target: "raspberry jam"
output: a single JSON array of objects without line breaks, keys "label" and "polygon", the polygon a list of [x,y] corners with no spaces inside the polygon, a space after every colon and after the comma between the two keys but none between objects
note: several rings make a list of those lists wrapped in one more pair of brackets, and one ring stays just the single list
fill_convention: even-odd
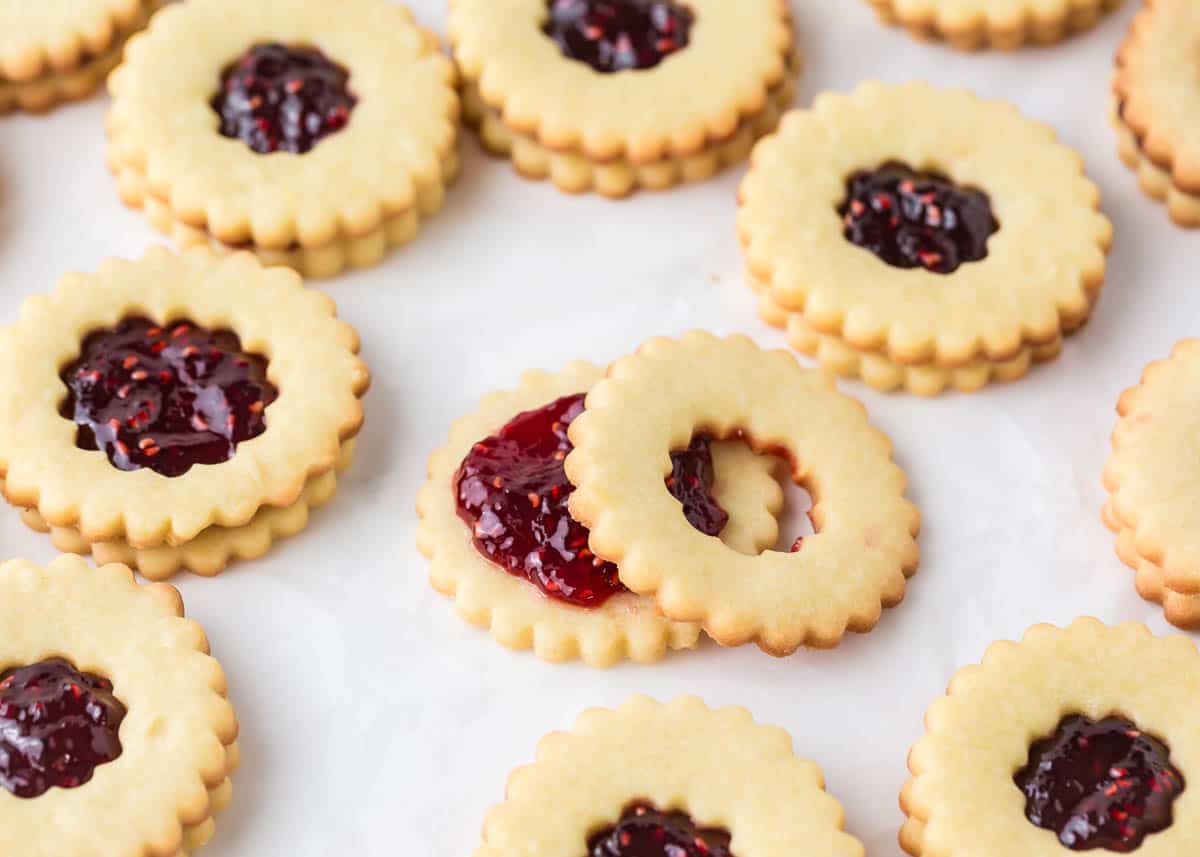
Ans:
[{"label": "raspberry jam", "polygon": [[182,476],[195,464],[217,464],[231,459],[238,444],[265,432],[265,409],[278,395],[266,377],[267,359],[243,352],[238,336],[230,330],[210,331],[184,319],[163,327],[141,316],[122,320],[117,326],[90,334],[83,343],[81,359],[64,369],[61,376],[69,391],[60,413],[77,424],[76,446],[85,450],[103,450],[116,468],[127,471],[148,468],[166,477]]},{"label": "raspberry jam", "polygon": [[33,665],[6,671],[0,678],[0,785],[19,798],[35,798],[54,787],[73,788],[88,782],[92,778],[95,768],[118,758],[123,751],[117,734],[127,709],[112,694],[113,686],[109,681],[94,675],[80,672],[62,658],[52,658]]},{"label": "raspberry jam", "polygon": [[606,73],[654,67],[671,54],[687,46],[695,16],[688,8],[671,0],[549,0],[549,17],[542,30],[558,44],[564,56],[586,63],[599,72]]},{"label": "raspberry jam", "polygon": [[849,241],[872,252],[890,266],[907,269],[921,267],[934,273],[947,274],[955,271],[962,263],[981,260],[987,256],[987,239],[1000,228],[993,216],[988,196],[980,190],[960,187],[941,174],[915,171],[903,163],[891,161],[874,170],[865,170],[854,173],[847,182],[847,197],[837,210],[844,222],[844,237]]},{"label": "raspberry jam", "polygon": [[[616,566],[594,556],[588,548],[589,530],[570,516],[567,500],[573,489],[565,474],[563,462],[573,447],[568,438],[568,425],[584,411],[584,393],[564,397],[540,409],[519,414],[494,435],[476,443],[461,464],[455,478],[458,515],[473,528],[475,547],[489,560],[534,583],[548,596],[579,606],[598,607],[613,594],[626,591],[618,578]],[[697,437],[685,452],[672,453],[673,471],[666,484],[673,495],[683,503],[685,518],[703,533],[718,535],[729,517],[708,493],[714,474],[709,442]]]},{"label": "raspberry jam", "polygon": [[281,151],[300,154],[310,151],[322,138],[341,130],[347,125],[357,99],[348,89],[349,71],[327,58],[320,50],[310,47],[290,47],[276,43],[255,45],[223,73],[218,93],[210,103],[221,119],[220,132],[223,136],[240,140],[260,155]]},{"label": "raspberry jam", "polygon": [[587,857],[734,857],[729,850],[731,835],[723,829],[699,829],[690,816],[682,812],[663,812],[646,803],[639,802],[632,805],[625,810],[616,826],[594,835],[588,841]]},{"label": "raspberry jam", "polygon": [[1072,850],[1105,849],[1123,854],[1137,849],[1147,835],[1166,829],[1172,822],[1172,803],[1186,787],[1181,773],[1171,764],[1169,748],[1164,742],[1139,730],[1132,721],[1114,716],[1095,721],[1077,714],[1063,719],[1053,734],[1031,745],[1027,764],[1013,778],[1026,797],[1026,815],[1033,824],[1056,833],[1061,844]]}]

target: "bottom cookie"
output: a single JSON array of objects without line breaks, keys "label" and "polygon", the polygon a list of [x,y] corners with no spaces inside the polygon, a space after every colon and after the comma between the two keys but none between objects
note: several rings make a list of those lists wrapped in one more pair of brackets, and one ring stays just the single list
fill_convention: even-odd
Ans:
[{"label": "bottom cookie", "polygon": [[1170,173],[1153,162],[1144,152],[1134,132],[1122,119],[1118,106],[1114,102],[1110,114],[1110,120],[1117,134],[1118,153],[1122,161],[1137,174],[1139,186],[1145,194],[1158,201],[1165,203],[1170,217],[1177,225],[1187,228],[1200,227],[1200,196],[1183,191],[1175,185]]},{"label": "bottom cookie", "polygon": [[310,511],[328,502],[336,494],[337,474],[349,467],[353,459],[355,441],[350,440],[343,445],[341,458],[336,468],[309,481],[297,502],[287,507],[269,507],[261,509],[247,525],[240,527],[211,526],[183,545],[138,549],[123,541],[90,543],[75,529],[49,526],[35,508],[22,510],[22,520],[33,530],[50,534],[55,548],[66,553],[91,554],[98,564],[121,563],[130,566],[150,580],[163,580],[183,569],[202,576],[214,576],[226,568],[231,561],[256,559],[266,554],[275,541],[299,533],[307,524]]},{"label": "bottom cookie", "polygon": [[1061,353],[1061,337],[1043,345],[1023,347],[1014,359],[998,362],[981,359],[959,367],[944,367],[932,364],[900,364],[878,352],[858,350],[837,336],[822,333],[811,327],[800,313],[789,312],[775,302],[752,275],[747,274],[747,280],[759,295],[759,315],[767,323],[786,332],[788,343],[792,348],[817,360],[823,368],[845,377],[857,377],[873,388],[885,392],[900,390],[927,397],[936,396],[950,388],[964,393],[978,391],[992,381],[1005,382],[1016,380],[1026,375],[1033,364],[1052,360]]},{"label": "bottom cookie", "polygon": [[1145,600],[1160,605],[1168,622],[1176,627],[1186,630],[1200,630],[1200,595],[1177,592],[1166,586],[1164,573],[1161,567],[1147,559],[1138,552],[1133,531],[1117,518],[1110,501],[1103,509],[1103,521],[1116,535],[1116,552],[1121,561],[1135,571],[1135,586],[1139,595]]},{"label": "bottom cookie", "polygon": [[952,22],[940,18],[930,4],[926,4],[914,13],[903,13],[895,0],[869,0],[884,23],[903,27],[917,39],[945,41],[960,50],[992,49],[1013,50],[1027,44],[1047,45],[1059,42],[1072,35],[1091,28],[1108,12],[1118,7],[1123,0],[1072,0],[1062,12],[1048,16],[1035,14],[1032,0],[1024,14],[1005,21],[988,20],[982,17]]},{"label": "bottom cookie", "polygon": [[150,192],[141,173],[110,160],[110,169],[116,177],[119,197],[129,207],[142,209],[153,227],[174,240],[181,250],[203,245],[223,254],[249,249],[266,265],[290,267],[309,279],[331,278],[346,270],[370,267],[380,262],[388,251],[409,243],[417,236],[422,221],[434,215],[443,206],[447,186],[456,179],[459,169],[458,155],[455,151],[443,165],[444,184],[418,190],[415,205],[403,214],[387,219],[377,228],[359,236],[338,238],[324,245],[313,247],[296,246],[280,250],[261,248],[252,244],[235,246],[223,243],[203,229],[179,221],[169,206]]}]

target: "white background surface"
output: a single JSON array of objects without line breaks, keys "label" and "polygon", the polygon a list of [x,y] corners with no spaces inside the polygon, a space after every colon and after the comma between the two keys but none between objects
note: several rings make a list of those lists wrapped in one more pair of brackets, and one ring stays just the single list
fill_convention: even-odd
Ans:
[{"label": "white background surface", "polygon": [[[554,368],[575,357],[607,362],[652,336],[696,328],[748,332],[766,345],[783,339],[756,319],[752,295],[741,281],[733,202],[741,167],[700,186],[618,202],[562,196],[546,183],[526,183],[465,138],[463,176],[417,241],[375,269],[321,284],[360,332],[374,379],[357,460],[337,496],[302,535],[282,543],[263,561],[238,565],[217,579],[178,578],[191,615],[203,622],[228,675],[242,725],[243,766],[208,856],[325,855],[464,857],[472,852],[486,808],[501,799],[508,770],[531,760],[537,739],[591,705],[614,705],[635,691],[667,698],[686,692],[751,708],[758,719],[788,727],[800,753],[819,761],[856,834],[874,857],[895,857],[906,749],[922,733],[921,715],[957,667],[978,659],[989,640],[1019,635],[1028,624],[1093,614],[1109,620],[1139,619],[1165,630],[1159,609],[1140,602],[1099,518],[1103,469],[1117,394],[1179,338],[1196,334],[1195,237],[1176,229],[1118,161],[1106,116],[1111,59],[1133,11],[1132,3],[1091,33],[1056,48],[967,57],[880,27],[862,0],[792,0],[806,60],[800,100],[874,76],[896,81],[920,77],[1014,100],[1083,151],[1117,233],[1105,292],[1091,325],[1068,342],[1063,357],[1016,384],[930,401],[874,394],[856,381],[842,387],[867,402],[874,422],[891,435],[924,519],[921,566],[905,601],[869,636],[848,638],[840,649],[775,660],[752,648],[724,651],[710,644],[652,666],[625,665],[609,671],[543,664],[528,653],[511,653],[456,617],[451,603],[427,586],[425,562],[414,547],[414,500],[429,452],[444,441],[449,424],[491,389],[511,386],[525,367]],[[44,117],[0,119],[0,323],[14,320],[20,299],[50,288],[65,269],[92,270],[105,255],[136,256],[159,237],[118,203],[103,161],[103,97]],[[48,538],[25,531],[12,510],[0,516],[0,556],[53,557]],[[443,32],[443,0],[417,0],[421,19]]]}]

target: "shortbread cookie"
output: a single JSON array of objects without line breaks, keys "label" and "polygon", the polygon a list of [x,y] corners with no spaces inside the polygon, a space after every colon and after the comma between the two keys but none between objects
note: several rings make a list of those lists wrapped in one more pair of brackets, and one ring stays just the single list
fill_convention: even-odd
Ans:
[{"label": "shortbread cookie", "polygon": [[796,350],[816,359],[824,368],[840,376],[860,378],[870,386],[884,392],[902,390],[921,396],[936,396],[950,388],[964,393],[978,391],[991,381],[1008,382],[1024,377],[1034,364],[1052,360],[1061,353],[1061,338],[1041,345],[1024,347],[1012,360],[997,362],[981,359],[959,367],[950,368],[931,364],[898,364],[879,352],[857,350],[838,337],[820,333],[806,323],[803,314],[782,309],[751,274],[747,274],[748,283],[759,293],[759,315],[765,322],[785,331],[789,345]]},{"label": "shortbread cookie", "polygon": [[[88,50],[77,65],[57,71],[47,71],[30,79],[18,80],[7,78],[0,72],[0,115],[18,109],[30,112],[44,112],[62,103],[78,100],[88,97],[99,88],[108,73],[120,62],[125,42],[132,34],[144,28],[152,14],[162,5],[163,0],[140,0],[135,4],[126,4],[137,7],[133,17],[114,29],[112,43],[104,49],[95,51]],[[16,0],[5,0],[6,5],[0,4],[0,41],[13,35],[12,29],[4,24],[5,15],[37,14],[46,4],[27,3]],[[64,2],[51,4],[59,16],[70,0]],[[58,43],[63,48],[71,39]]]},{"label": "shortbread cookie", "polygon": [[913,776],[901,794],[901,806],[909,818],[900,835],[901,846],[915,857],[1060,857],[1072,850],[1134,851],[1141,857],[1178,857],[1200,849],[1200,793],[1194,784],[1200,751],[1200,725],[1192,714],[1200,687],[1200,652],[1183,636],[1155,638],[1143,624],[1108,626],[1086,617],[1063,629],[1041,624],[1030,629],[1020,643],[998,642],[989,647],[981,664],[967,667],[954,676],[946,696],[932,704],[925,717],[927,733],[912,749],[908,763]]},{"label": "shortbread cookie", "polygon": [[1200,464],[1192,460],[1193,439],[1200,426],[1200,340],[1186,340],[1177,345],[1169,359],[1149,364],[1139,385],[1124,392],[1118,403],[1119,420],[1112,435],[1112,454],[1102,476],[1110,497],[1104,513],[1105,522],[1118,536],[1118,555],[1138,572],[1138,590],[1143,596],[1164,604],[1169,622],[1184,627],[1195,628],[1200,621],[1200,512]]},{"label": "shortbread cookie", "polygon": [[[651,339],[635,355],[617,361],[587,396],[587,408],[568,430],[574,450],[565,460],[566,473],[576,488],[570,499],[571,514],[590,529],[589,547],[597,556],[617,564],[622,583],[638,594],[653,595],[664,615],[679,621],[696,621],[723,646],[753,641],[770,654],[786,656],[802,645],[834,647],[847,629],[863,633],[876,625],[883,607],[899,604],[918,559],[919,514],[904,496],[906,476],[891,460],[891,442],[869,424],[862,404],[838,392],[826,372],[802,369],[789,352],[764,352],[745,336],[723,339],[695,330],[679,340]],[[816,533],[799,542],[791,553],[740,554],[686,526],[662,480],[669,450],[684,448],[698,432],[721,439],[740,433],[755,451],[779,453],[790,460],[793,479],[809,491],[815,503],[810,514]]]},{"label": "shortbread cookie", "polygon": [[592,189],[610,196],[622,196],[639,187],[662,189],[681,181],[706,178],[729,161],[745,156],[751,140],[773,127],[779,110],[790,100],[793,45],[788,6],[783,0],[582,0],[452,0],[449,25],[451,42],[468,92],[468,117],[481,126],[485,146],[511,156],[519,171],[530,177],[550,177],[561,189],[576,192]]},{"label": "shortbread cookie", "polygon": [[[566,514],[563,494],[571,490],[560,463],[569,449],[563,424],[582,408],[582,395],[604,376],[603,368],[577,361],[556,373],[526,372],[518,388],[485,396],[477,412],[453,423],[448,444],[434,453],[429,462],[429,479],[418,496],[418,546],[431,561],[430,576],[433,587],[455,598],[459,613],[468,621],[490,629],[498,642],[516,649],[531,648],[546,661],[562,661],[578,657],[595,666],[607,666],[625,657],[639,661],[657,661],[667,650],[694,647],[700,632],[695,624],[671,622],[658,614],[652,601],[626,592],[613,565],[591,558],[586,545],[587,532]],[[735,550],[753,554],[775,545],[783,497],[771,457],[755,455],[743,442],[713,443],[710,456],[701,448],[676,456],[675,517],[684,520],[676,493],[686,496],[683,511]],[[549,540],[536,543],[530,533],[549,533]]]},{"label": "shortbread cookie", "polygon": [[307,485],[332,470],[363,422],[360,398],[370,382],[353,328],[336,318],[331,298],[304,288],[297,274],[284,268],[265,269],[247,253],[220,259],[201,249],[178,256],[157,247],[135,262],[108,260],[94,275],[66,275],[55,293],[26,300],[17,323],[0,331],[0,470],[5,498],[16,507],[35,510],[43,526],[73,531],[86,543],[124,543],[136,551],[186,547],[213,527],[244,528],[262,511],[298,504]]},{"label": "shortbread cookie", "polygon": [[1044,45],[1058,42],[1071,35],[1093,27],[1103,15],[1119,6],[1123,0],[869,0],[885,23],[902,26],[916,38],[943,40],[962,50],[994,49],[1011,50],[1031,43]]},{"label": "shortbread cookie", "polygon": [[[745,708],[710,709],[697,697],[682,697],[665,704],[638,695],[615,710],[593,709],[583,712],[571,733],[550,733],[539,742],[535,762],[510,774],[505,801],[491,810],[483,826],[483,842],[474,857],[639,857],[655,853],[680,857],[780,857],[804,854],[813,857],[863,857],[863,844],[843,830],[844,814],[838,802],[825,792],[822,774],[814,763],[795,757],[790,736],[781,728],[756,724]],[[552,796],[553,812],[547,812],[547,796]]]},{"label": "shortbread cookie", "polygon": [[942,90],[923,84],[892,85],[866,82],[851,94],[823,94],[810,109],[789,113],[777,133],[756,146],[750,172],[741,186],[738,228],[750,271],[780,308],[803,315],[804,324],[822,334],[837,337],[856,351],[882,354],[894,363],[962,368],[982,360],[1005,364],[1019,358],[1023,349],[1048,346],[1086,321],[1101,289],[1112,228],[1098,209],[1099,190],[1083,173],[1081,156],[1057,142],[1051,128],[1022,118],[1011,104],[983,101],[963,90]]},{"label": "shortbread cookie", "polygon": [[43,0],[36,2],[21,0],[0,0],[0,82],[25,83],[78,71],[88,63],[119,45],[123,39],[144,23],[145,15],[156,0]]},{"label": "shortbread cookie", "polygon": [[6,855],[93,854],[99,840],[105,854],[183,857],[212,837],[214,815],[228,803],[232,792],[229,777],[238,764],[237,721],[226,696],[226,680],[199,625],[184,618],[179,592],[163,584],[137,585],[129,569],[116,564],[93,568],[77,556],[62,556],[43,568],[21,559],[0,564],[0,670],[0,820],[7,834]]},{"label": "shortbread cookie", "polygon": [[108,117],[109,162],[127,204],[148,208],[158,227],[197,243],[200,234],[227,247],[252,250],[271,260],[297,265],[304,273],[330,275],[346,264],[370,264],[389,246],[412,237],[419,219],[437,209],[456,166],[456,128],[459,106],[453,66],[440,52],[436,37],[416,25],[409,10],[383,0],[343,0],[333,16],[325,0],[266,0],[248,5],[239,0],[190,0],[159,13],[146,32],[130,41],[125,61],[109,80],[114,101]]},{"label": "shortbread cookie", "polygon": [[1172,219],[1181,226],[1200,227],[1200,139],[1196,136],[1200,127],[1200,82],[1194,73],[1195,46],[1200,37],[1200,6],[1190,0],[1145,0],[1118,55],[1113,87],[1117,106],[1113,114],[1122,160],[1137,172],[1142,189],[1153,198],[1165,201]]}]

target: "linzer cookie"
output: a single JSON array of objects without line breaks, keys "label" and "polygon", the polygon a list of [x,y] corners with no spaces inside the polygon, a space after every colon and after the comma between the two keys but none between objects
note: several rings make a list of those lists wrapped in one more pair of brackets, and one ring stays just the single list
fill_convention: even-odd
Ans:
[{"label": "linzer cookie", "polygon": [[847,94],[821,94],[810,109],[790,112],[777,132],[756,146],[750,171],[740,189],[738,228],[752,287],[760,293],[760,315],[788,331],[791,344],[840,374],[860,376],[875,388],[933,395],[949,387],[973,391],[991,380],[1013,380],[1035,363],[1058,355],[1063,337],[1086,322],[1102,288],[1112,227],[1099,208],[1099,189],[1084,174],[1081,156],[1057,141],[1051,128],[1023,118],[1012,105],[982,100],[964,90],[942,90],[923,84],[891,85],[872,81]]},{"label": "linzer cookie", "polygon": [[53,294],[31,298],[22,307],[20,321],[0,332],[0,489],[31,526],[51,533],[60,549],[93,554],[101,561],[121,559],[153,579],[166,577],[183,567],[206,576],[221,571],[230,559],[260,557],[275,538],[302,530],[310,508],[328,500],[336,486],[336,467],[348,464],[362,419],[361,397],[370,383],[354,330],[336,318],[331,298],[303,287],[297,274],[284,268],[265,269],[247,252],[222,259],[200,248],[179,256],[157,247],[136,263],[109,259],[94,275],[66,275]]},{"label": "linzer cookie", "polygon": [[407,9],[383,0],[344,0],[332,16],[325,0],[191,0],[160,12],[147,32],[130,41],[124,64],[109,78],[113,102],[108,119],[108,159],[124,203],[144,209],[151,223],[184,246],[205,245],[220,251],[253,250],[268,264],[288,265],[311,277],[333,276],[345,268],[375,265],[390,248],[414,238],[420,222],[441,207],[447,184],[457,172],[456,126],[459,109],[453,66],[440,52],[436,37],[416,25]]},{"label": "linzer cookie", "polygon": [[[566,508],[572,488],[562,464],[572,447],[566,431],[583,410],[585,394],[604,376],[603,368],[576,361],[557,373],[526,372],[517,389],[487,395],[475,413],[453,423],[448,444],[431,455],[428,480],[418,496],[418,547],[431,559],[430,576],[433,587],[455,599],[459,613],[468,621],[488,628],[500,643],[516,649],[531,648],[546,661],[562,661],[577,657],[594,666],[607,666],[625,657],[643,662],[660,659],[667,650],[694,647],[700,632],[695,624],[673,622],[659,615],[652,600],[631,594],[621,582],[618,567],[591,554],[586,530]],[[663,478],[679,519],[708,536],[715,536],[735,550],[754,554],[775,544],[783,498],[772,458],[756,455],[741,441],[712,442],[701,436],[671,452],[671,472]]]},{"label": "linzer cookie", "polygon": [[1094,26],[1104,14],[1119,6],[1123,0],[1056,0],[1052,2],[1037,0],[869,0],[885,23],[901,26],[916,38],[943,40],[962,50],[994,49],[1011,50],[1027,44],[1052,44]]},{"label": "linzer cookie", "polygon": [[746,158],[755,139],[772,129],[793,95],[793,43],[787,3],[780,0],[481,0],[451,0],[449,25],[451,42],[463,78],[466,118],[479,127],[484,146],[510,158],[519,172],[530,178],[550,178],[562,191],[596,191],[610,197],[625,196],[638,188],[665,189],[683,181],[707,179],[725,165]]},{"label": "linzer cookie", "polygon": [[[576,488],[568,503],[572,515],[590,529],[589,546],[593,554],[618,566],[621,583],[637,594],[653,597],[665,617],[699,624],[723,646],[754,642],[772,655],[788,655],[803,645],[831,647],[848,631],[867,632],[878,622],[882,608],[898,604],[918,560],[919,513],[904,496],[906,476],[892,461],[890,440],[870,425],[862,404],[838,392],[827,373],[802,368],[789,352],[761,350],[745,336],[722,339],[697,330],[677,340],[651,339],[632,356],[616,361],[587,397],[585,410],[567,429],[574,450],[565,459],[566,474]],[[742,437],[756,451],[780,454],[790,462],[792,479],[810,492],[814,502],[810,517],[816,533],[797,541],[791,552],[739,553],[689,526],[664,481],[670,451],[686,448],[696,434],[716,438]]]},{"label": "linzer cookie", "polygon": [[1169,359],[1153,363],[1146,369],[1139,385],[1124,392],[1118,403],[1119,420],[1112,436],[1112,453],[1102,476],[1110,496],[1103,516],[1108,526],[1118,535],[1118,556],[1137,572],[1136,587],[1143,597],[1162,604],[1168,621],[1182,628],[1200,629],[1200,465],[1193,454],[1195,433],[1200,430],[1200,340],[1187,340],[1177,345]]},{"label": "linzer cookie", "polygon": [[[756,724],[747,710],[735,707],[710,709],[697,697],[682,697],[665,704],[635,696],[615,710],[585,710],[570,733],[550,733],[539,742],[535,762],[510,774],[505,801],[491,810],[483,826],[483,842],[474,857],[539,857],[553,855],[589,857],[708,857],[808,855],[815,857],[863,857],[863,844],[843,830],[844,813],[838,802],[825,791],[821,771],[815,764],[795,756],[790,736],[781,728]],[[547,795],[553,795],[553,812],[547,812]]]},{"label": "linzer cookie", "polygon": [[901,806],[908,817],[900,836],[901,846],[914,857],[1058,857],[1071,852],[1135,853],[1142,857],[1177,857],[1200,850],[1200,798],[1195,783],[1200,752],[1200,726],[1193,715],[1200,688],[1200,652],[1185,636],[1154,637],[1145,626],[1132,623],[1112,627],[1086,617],[1063,629],[1048,625],[1033,626],[1019,643],[1004,641],[989,646],[981,664],[963,668],[925,715],[927,733],[908,754],[911,778],[901,793]]},{"label": "linzer cookie", "polygon": [[1115,98],[1112,119],[1117,132],[1120,157],[1137,175],[1142,191],[1166,204],[1171,217],[1179,226],[1200,227],[1200,141],[1196,130],[1200,123],[1200,80],[1195,73],[1195,48],[1200,36],[1200,6],[1189,0],[1147,0],[1134,20],[1129,34],[1119,53],[1113,86]]},{"label": "linzer cookie", "polygon": [[22,0],[0,0],[0,114],[17,109],[41,113],[61,103],[85,98],[98,89],[105,77],[119,62],[125,41],[134,33],[144,28],[152,14],[162,5],[163,0],[47,0],[43,2],[26,2]]},{"label": "linzer cookie", "polygon": [[92,568],[78,556],[61,556],[44,568],[20,559],[0,564],[0,622],[6,630],[0,639],[0,819],[7,836],[6,855],[100,854],[185,856],[206,843],[214,832],[214,816],[231,801],[230,777],[238,765],[238,723],[226,696],[226,681],[220,666],[210,655],[203,629],[185,618],[179,592],[164,584],[137,585],[129,568],[115,564]]}]

